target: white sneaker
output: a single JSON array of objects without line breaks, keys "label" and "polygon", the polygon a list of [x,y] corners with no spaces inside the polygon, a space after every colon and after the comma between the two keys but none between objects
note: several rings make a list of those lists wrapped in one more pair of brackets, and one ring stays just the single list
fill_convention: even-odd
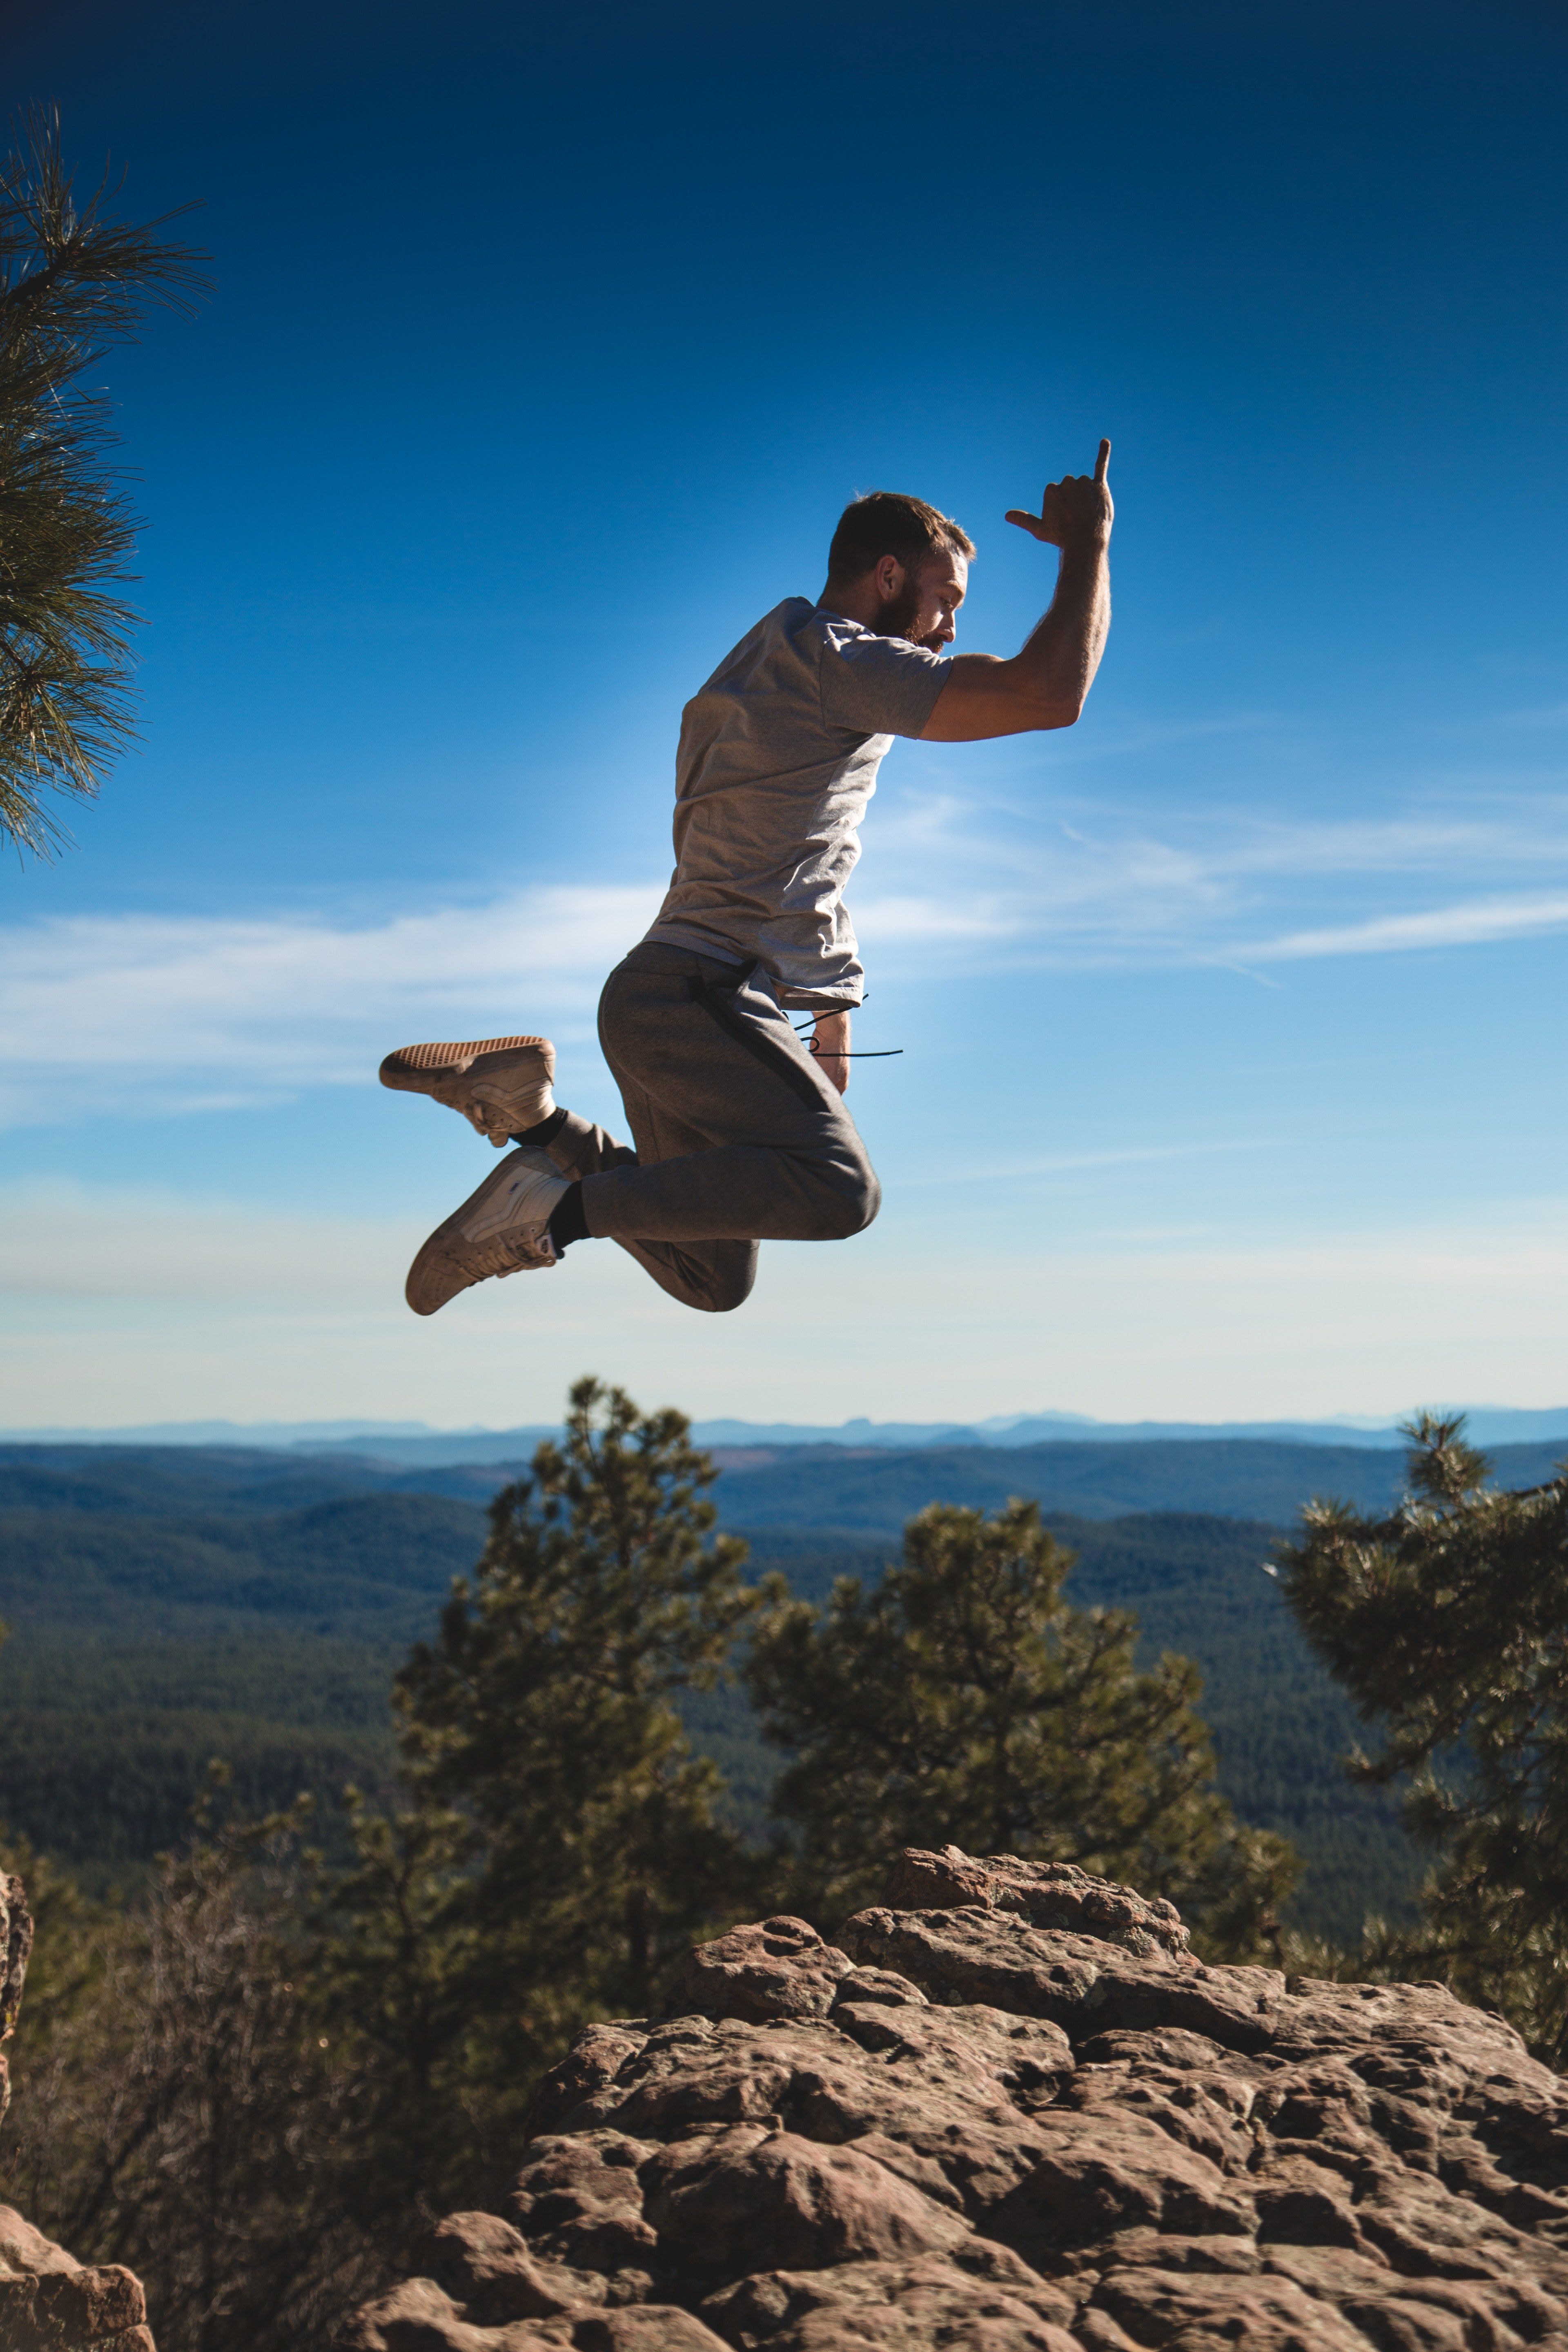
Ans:
[{"label": "white sneaker", "polygon": [[418,1315],[431,1315],[461,1290],[486,1279],[555,1265],[558,1257],[548,1231],[548,1218],[569,1184],[542,1150],[521,1146],[500,1163],[459,1208],[428,1237],[411,1265],[405,1286],[406,1303]]},{"label": "white sneaker", "polygon": [[515,1035],[463,1043],[428,1043],[398,1049],[384,1058],[378,1072],[382,1085],[400,1090],[423,1092],[458,1111],[497,1149],[504,1149],[512,1137],[531,1128],[552,1113],[555,1053],[552,1042],[543,1037]]}]

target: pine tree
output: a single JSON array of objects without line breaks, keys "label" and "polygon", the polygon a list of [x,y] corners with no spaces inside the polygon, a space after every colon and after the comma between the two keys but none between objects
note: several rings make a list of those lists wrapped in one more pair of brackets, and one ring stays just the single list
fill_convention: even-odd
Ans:
[{"label": "pine tree", "polygon": [[388,1824],[361,1819],[362,1869],[334,1964],[340,1980],[376,1992],[358,2014],[416,2094],[421,2071],[508,2085],[518,2097],[585,2018],[647,2011],[670,1966],[702,1932],[745,1916],[760,1889],[759,1864],[719,1816],[723,1783],[714,1765],[692,1756],[677,1707],[681,1692],[717,1682],[754,1601],[740,1576],[745,1545],[714,1534],[713,1465],[689,1444],[689,1423],[672,1410],[644,1415],[623,1392],[585,1380],[573,1387],[563,1443],[539,1447],[529,1475],[495,1499],[489,1540],[472,1580],[457,1582],[435,1642],[417,1646],[395,1681],[394,1705],[407,1811]]},{"label": "pine tree", "polygon": [[1568,2064],[1568,1474],[1523,1493],[1488,1489],[1488,1460],[1463,1440],[1463,1418],[1424,1415],[1410,1425],[1412,1494],[1386,1518],[1370,1519],[1337,1503],[1315,1503],[1304,1512],[1302,1538],[1280,1550],[1285,1597],[1309,1642],[1384,1737],[1381,1754],[1347,1759],[1351,1778],[1366,1786],[1401,1786],[1403,1824],[1436,1858],[1421,1898],[1423,1926],[1411,1933],[1371,1922],[1362,1951],[1346,1958],[1349,1971],[1443,1979],[1464,1997],[1501,2009],[1552,2065]]},{"label": "pine tree", "polygon": [[26,118],[20,147],[0,167],[0,836],[36,855],[49,856],[61,833],[47,795],[95,796],[107,765],[132,739],[131,638],[137,616],[120,595],[138,522],[107,461],[114,438],[107,394],[85,380],[110,341],[130,340],[149,304],[190,312],[206,283],[195,266],[206,257],[154,236],[168,218],[133,226],[105,218],[108,178],[79,210],[61,155],[58,114],[36,109]]},{"label": "pine tree", "polygon": [[[532,2076],[497,2067],[490,1970],[477,1966],[477,1924],[468,1897],[476,1843],[472,1824],[462,1815],[426,1799],[381,1811],[351,1788],[346,1794],[358,1866],[322,1885],[309,1979],[321,2022],[357,2072],[362,2086],[358,2144],[332,2180],[334,2200],[369,2242],[391,2249],[415,2216],[432,2223],[444,2210],[482,2204],[514,2156]],[[534,1988],[521,1980],[502,2005],[504,2041],[520,2006],[537,2021]]]},{"label": "pine tree", "polygon": [[764,1585],[767,1611],[751,1649],[746,1675],[768,1737],[792,1757],[775,1790],[774,1811],[796,1835],[797,1906],[824,1922],[877,1899],[891,1853],[910,1843],[1073,1863],[1173,1900],[1206,1934],[1213,1957],[1252,1953],[1297,1870],[1283,1841],[1237,1825],[1215,1787],[1213,1749],[1195,1710],[1200,1678],[1191,1663],[1168,1654],[1146,1674],[1135,1667],[1136,1621],[1121,1612],[1070,1608],[1062,1590],[1073,1556],[1057,1546],[1032,1503],[1014,1501],[989,1519],[975,1510],[932,1506],[907,1525],[901,1559],[870,1592],[856,1579],[841,1579],[825,1609],[791,1600],[780,1579]]}]

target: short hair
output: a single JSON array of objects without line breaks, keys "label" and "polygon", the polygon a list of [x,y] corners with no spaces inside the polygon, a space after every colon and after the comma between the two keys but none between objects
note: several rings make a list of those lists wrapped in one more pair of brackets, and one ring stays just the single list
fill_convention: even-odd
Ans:
[{"label": "short hair", "polygon": [[875,491],[856,499],[843,512],[833,536],[828,555],[828,579],[838,583],[859,579],[889,553],[908,569],[942,550],[969,559],[975,554],[974,545],[961,526],[921,499],[901,494]]}]

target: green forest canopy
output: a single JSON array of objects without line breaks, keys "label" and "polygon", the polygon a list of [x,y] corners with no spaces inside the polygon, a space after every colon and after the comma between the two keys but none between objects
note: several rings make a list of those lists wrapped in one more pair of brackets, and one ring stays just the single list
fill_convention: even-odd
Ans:
[{"label": "green forest canopy", "polygon": [[[261,1811],[309,1788],[329,1811],[345,1779],[373,1782],[391,1760],[386,1708],[390,1677],[412,1642],[428,1631],[453,1576],[470,1570],[485,1537],[481,1498],[499,1480],[482,1471],[416,1472],[233,1448],[0,1448],[0,1614],[14,1629],[0,1668],[0,1818],[68,1864],[94,1888],[112,1884],[176,1839],[215,1752],[232,1761],[237,1802]],[[1289,1835],[1309,1864],[1289,1916],[1319,1931],[1352,1937],[1367,1908],[1399,1907],[1416,1869],[1388,1799],[1351,1790],[1339,1762],[1358,1731],[1351,1705],[1310,1654],[1261,1568],[1277,1528],[1214,1514],[1158,1512],[1096,1521],[1047,1510],[1052,1530],[1078,1554],[1068,1596],[1135,1612],[1142,1659],[1171,1648],[1198,1663],[1225,1795],[1244,1822]],[[777,1567],[803,1599],[822,1599],[841,1572],[875,1576],[897,1549],[886,1536],[797,1526],[750,1528],[752,1575]],[[688,1703],[696,1744],[721,1764],[740,1825],[757,1826],[776,1765],[741,1694],[728,1689]],[[942,1494],[942,1455],[897,1456],[898,1473]],[[742,1511],[754,1479],[723,1480],[720,1496]],[[819,1458],[795,1471],[799,1490],[822,1490]],[[990,1454],[988,1476],[1029,1470]]]}]

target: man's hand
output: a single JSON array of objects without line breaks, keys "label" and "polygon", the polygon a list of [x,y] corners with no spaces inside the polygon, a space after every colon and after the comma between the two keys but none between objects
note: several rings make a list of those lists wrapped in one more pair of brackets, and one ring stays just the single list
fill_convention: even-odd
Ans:
[{"label": "man's hand", "polygon": [[847,1092],[849,1076],[847,1062],[849,1053],[851,1017],[847,1010],[816,1015],[814,1033],[808,1043],[808,1048],[825,1075],[841,1095]]},{"label": "man's hand", "polygon": [[1008,510],[1005,519],[1043,542],[1065,548],[1070,543],[1099,535],[1108,540],[1115,512],[1107,478],[1111,444],[1109,439],[1101,439],[1093,477],[1073,476],[1047,484],[1043,494],[1041,512],[1037,517],[1025,510]]},{"label": "man's hand", "polygon": [[921,733],[925,740],[959,742],[1071,726],[1079,716],[1100,662],[1110,624],[1109,542],[1114,510],[1107,478],[1110,442],[1102,438],[1093,476],[1070,476],[1047,485],[1039,515],[1009,509],[1005,520],[1061,551],[1056,590],[1050,607],[1016,656],[1005,660],[984,655],[960,655],[948,664],[948,677]]}]

